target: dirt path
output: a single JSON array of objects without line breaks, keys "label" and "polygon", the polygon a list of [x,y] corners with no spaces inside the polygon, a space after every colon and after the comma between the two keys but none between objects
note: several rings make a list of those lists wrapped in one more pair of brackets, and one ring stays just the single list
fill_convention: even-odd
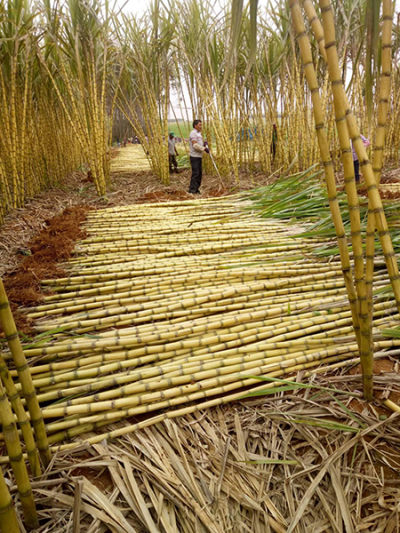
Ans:
[{"label": "dirt path", "polygon": [[141,171],[150,171],[151,169],[149,162],[141,145],[137,144],[127,144],[126,148],[121,148],[118,152],[115,158],[113,158],[111,165],[111,170],[116,173],[125,172],[129,172],[129,173]]},{"label": "dirt path", "polygon": [[[186,170],[179,174],[171,176],[171,186],[162,185],[158,177],[148,170],[133,170],[126,162],[132,160],[132,156],[140,146],[133,146],[120,150],[112,165],[112,186],[109,191],[106,198],[99,198],[93,185],[84,172],[76,172],[65,179],[63,183],[58,186],[43,192],[27,202],[24,207],[13,211],[7,216],[5,224],[0,228],[0,276],[13,271],[30,252],[30,243],[36,234],[47,227],[50,220],[55,216],[62,213],[64,209],[78,206],[94,208],[109,206],[126,205],[138,202],[153,202],[178,200],[192,198],[187,192],[190,176],[190,171]],[[219,178],[210,176],[204,178],[203,197],[218,196],[229,192],[221,186]],[[129,159],[124,158],[125,154],[129,154]],[[124,169],[118,165],[125,165]]]}]

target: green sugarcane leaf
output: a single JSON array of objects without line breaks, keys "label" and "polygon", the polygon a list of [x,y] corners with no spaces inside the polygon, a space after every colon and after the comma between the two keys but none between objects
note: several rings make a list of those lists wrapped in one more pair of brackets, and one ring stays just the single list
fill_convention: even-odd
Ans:
[{"label": "green sugarcane leaf", "polygon": [[294,460],[288,460],[270,459],[266,459],[264,460],[244,461],[234,461],[237,463],[241,463],[252,464],[256,465],[257,464],[261,464],[282,465],[297,465],[301,464],[298,461]]}]

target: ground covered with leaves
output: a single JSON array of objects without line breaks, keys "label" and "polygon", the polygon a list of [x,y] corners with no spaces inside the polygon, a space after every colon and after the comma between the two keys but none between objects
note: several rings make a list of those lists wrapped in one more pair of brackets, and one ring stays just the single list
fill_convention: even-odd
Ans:
[{"label": "ground covered with leaves", "polygon": [[297,389],[283,396],[253,398],[158,424],[108,443],[104,442],[72,453],[60,452],[54,456],[51,472],[34,485],[35,498],[47,533],[70,531],[78,523],[82,533],[106,531],[131,532],[252,532],[353,532],[360,531],[393,533],[398,531],[400,520],[399,496],[400,445],[399,416],[382,416],[367,407],[356,413],[351,407],[351,400],[346,391],[356,389],[360,384],[360,376],[356,375],[345,381],[344,391],[336,394],[318,388],[324,386],[332,388],[332,377],[320,377],[315,389]]}]

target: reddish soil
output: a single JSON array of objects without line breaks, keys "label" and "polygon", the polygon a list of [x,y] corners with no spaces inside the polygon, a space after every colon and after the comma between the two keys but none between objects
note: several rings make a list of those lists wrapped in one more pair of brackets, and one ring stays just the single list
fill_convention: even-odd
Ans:
[{"label": "reddish soil", "polygon": [[229,190],[224,187],[220,186],[206,191],[200,196],[190,194],[184,191],[176,189],[171,188],[167,188],[163,190],[154,191],[143,194],[140,198],[137,199],[136,203],[152,203],[174,201],[181,201],[190,200],[207,197],[209,198],[214,197],[221,197],[229,194]]},{"label": "reddish soil", "polygon": [[[390,190],[386,189],[382,186],[379,190],[381,199],[385,200],[389,200],[396,199],[400,198],[400,187],[399,190]],[[364,197],[368,197],[368,193],[366,188],[361,186],[358,190],[359,195]]]},{"label": "reddish soil", "polygon": [[142,195],[137,201],[137,203],[153,203],[173,201],[178,201],[194,199],[192,195],[183,191],[172,189],[164,189],[166,190],[149,192]]},{"label": "reddish soil", "polygon": [[108,469],[104,468],[98,471],[92,467],[79,467],[71,471],[71,475],[75,477],[85,477],[104,494],[110,493],[113,487],[113,482],[110,474]]},{"label": "reddish soil", "polygon": [[89,208],[86,206],[66,208],[63,213],[46,221],[47,227],[40,232],[29,244],[30,253],[15,270],[4,277],[4,284],[14,316],[18,330],[27,335],[33,334],[27,318],[18,308],[30,306],[41,300],[42,292],[40,285],[41,280],[48,278],[55,278],[64,276],[65,272],[59,267],[58,263],[67,261],[73,249],[76,240],[84,238],[85,234],[80,227],[81,223],[86,219],[86,214]]},{"label": "reddish soil", "polygon": [[[400,168],[393,168],[397,166],[396,161],[388,161],[385,166],[391,170],[384,170],[381,177],[380,182],[383,188],[380,188],[380,192],[381,198],[387,200],[396,199],[400,198]],[[343,175],[343,171],[341,170],[336,173],[337,190],[340,191],[344,190]],[[361,181],[362,185],[358,190],[359,195],[364,197],[368,197],[367,190],[363,183],[363,179],[361,176]],[[389,190],[384,187],[385,184],[399,184],[399,190]]]},{"label": "reddish soil", "polygon": [[388,183],[399,183],[400,185],[400,174],[399,169],[396,170],[388,171],[382,175],[380,182],[383,184]]},{"label": "reddish soil", "polygon": [[[389,399],[398,405],[400,405],[400,392],[391,389],[389,380],[387,383],[376,383],[374,387],[374,397],[378,400],[379,405],[376,403],[372,405],[360,400],[354,399],[350,402],[351,407],[360,414],[366,407],[371,413],[373,408],[380,416],[385,416],[393,412],[380,403],[385,399]],[[381,358],[383,359],[378,359],[373,362],[373,372],[374,376],[381,376],[392,373],[398,373],[397,366],[395,362],[387,358]],[[361,375],[362,371],[361,365],[357,365],[348,371],[348,374],[353,375]]]}]

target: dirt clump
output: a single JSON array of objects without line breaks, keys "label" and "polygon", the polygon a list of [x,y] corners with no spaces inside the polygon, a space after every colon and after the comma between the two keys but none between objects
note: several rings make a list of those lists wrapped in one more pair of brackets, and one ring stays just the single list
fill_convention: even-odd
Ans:
[{"label": "dirt clump", "polygon": [[17,308],[32,306],[41,300],[43,295],[40,283],[43,279],[63,277],[66,273],[58,265],[58,263],[67,261],[71,254],[76,240],[84,238],[86,233],[80,227],[82,222],[86,219],[88,206],[79,206],[65,209],[62,214],[56,216],[46,221],[46,227],[28,245],[30,253],[16,269],[4,277],[4,284],[18,330],[29,336],[33,333],[28,317]]},{"label": "dirt clump", "polygon": [[[392,412],[381,402],[387,398],[397,404],[400,404],[400,393],[391,386],[393,378],[398,376],[398,364],[389,358],[385,358],[373,360],[373,375],[375,376],[374,393],[377,402],[372,405],[360,400],[354,399],[350,402],[351,407],[360,413],[366,408],[370,411],[373,409],[380,415],[384,416]],[[357,376],[362,374],[362,368],[360,363],[348,371],[349,375]],[[381,376],[387,378],[383,384],[376,377]]]},{"label": "dirt clump", "polygon": [[[382,200],[392,200],[399,199],[400,197],[400,187],[398,190],[394,189],[385,188],[383,184],[379,189],[380,196]],[[364,186],[358,189],[358,194],[363,197],[368,198],[368,193],[367,188]]]},{"label": "dirt clump", "polygon": [[219,186],[207,191],[207,196],[210,197],[220,197],[225,196],[230,194],[231,192],[230,190],[222,186]]},{"label": "dirt clump", "polygon": [[178,201],[194,199],[192,195],[183,191],[171,188],[165,188],[167,189],[149,192],[144,194],[137,199],[137,203],[152,203],[174,201]]}]

